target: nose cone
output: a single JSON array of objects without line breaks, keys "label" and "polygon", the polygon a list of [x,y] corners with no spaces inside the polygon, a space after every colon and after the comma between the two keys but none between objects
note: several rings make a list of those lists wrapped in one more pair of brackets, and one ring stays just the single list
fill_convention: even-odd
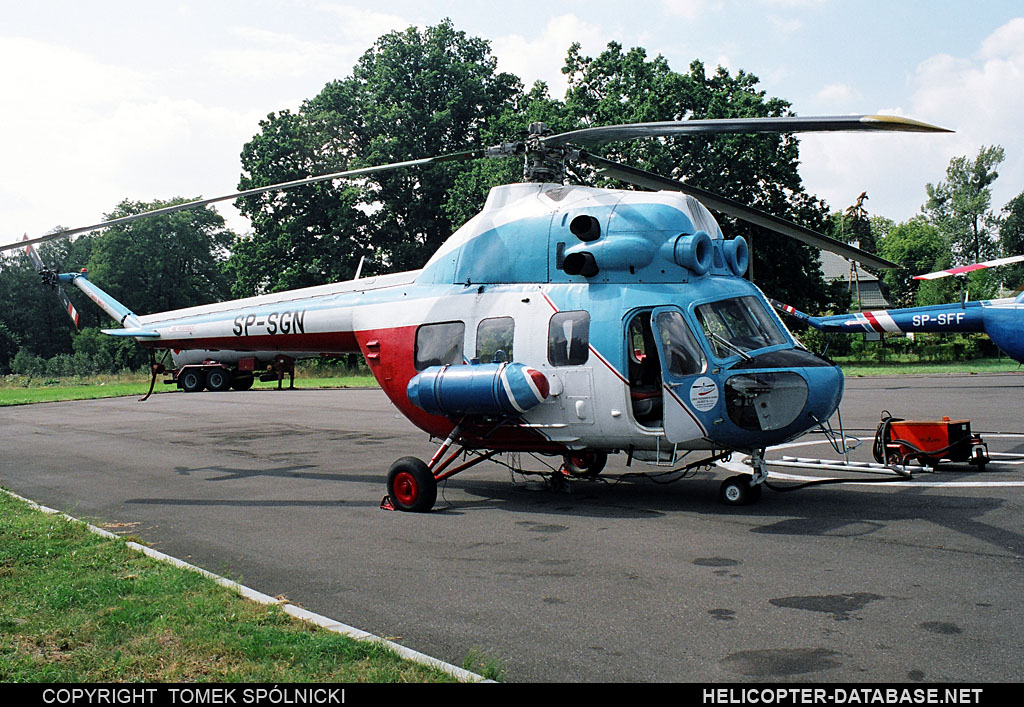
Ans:
[{"label": "nose cone", "polygon": [[725,401],[728,420],[722,420],[712,432],[712,438],[726,447],[748,449],[765,447],[779,444],[797,437],[827,421],[837,409],[842,396],[844,380],[840,369],[832,364],[777,370],[753,370],[749,368],[736,372],[725,380]]}]

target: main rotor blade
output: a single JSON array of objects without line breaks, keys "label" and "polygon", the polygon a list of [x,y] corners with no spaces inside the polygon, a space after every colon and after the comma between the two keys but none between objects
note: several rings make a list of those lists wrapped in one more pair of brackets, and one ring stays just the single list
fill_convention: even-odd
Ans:
[{"label": "main rotor blade", "polygon": [[897,264],[836,240],[793,222],[777,217],[734,200],[654,173],[620,164],[582,151],[579,158],[600,169],[603,174],[635,185],[654,190],[674,190],[693,196],[708,208],[782,234],[819,249],[826,250],[873,267],[882,268],[897,268]]},{"label": "main rotor blade", "polygon": [[53,233],[0,246],[0,252],[16,248],[80,234],[113,226],[122,225],[141,219],[161,215],[166,215],[185,210],[193,209],[224,201],[275,191],[281,191],[296,187],[330,180],[378,173],[407,167],[420,166],[444,162],[471,159],[483,154],[485,150],[479,149],[383,165],[338,172],[251,189],[206,199],[202,199],[109,220],[86,226],[63,230]]},{"label": "main rotor blade", "polygon": [[854,115],[849,116],[738,118],[656,122],[592,127],[544,137],[540,140],[548,147],[568,144],[593,146],[615,141],[632,140],[647,137],[666,137],[680,135],[738,133],[777,133],[843,131],[954,132],[947,129],[903,117],[884,115]]}]

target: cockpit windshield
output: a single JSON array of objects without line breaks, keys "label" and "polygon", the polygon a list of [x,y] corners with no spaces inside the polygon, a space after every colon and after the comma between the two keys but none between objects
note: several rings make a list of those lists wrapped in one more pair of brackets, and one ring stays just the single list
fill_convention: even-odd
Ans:
[{"label": "cockpit windshield", "polygon": [[760,300],[752,295],[722,300],[701,305],[696,308],[697,316],[716,356],[722,358],[738,355],[748,359],[746,352],[786,343],[787,339],[775,321],[769,316]]}]

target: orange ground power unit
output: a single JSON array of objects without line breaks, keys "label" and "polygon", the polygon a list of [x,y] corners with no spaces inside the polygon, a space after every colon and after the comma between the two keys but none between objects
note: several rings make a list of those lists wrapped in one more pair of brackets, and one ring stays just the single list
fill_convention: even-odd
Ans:
[{"label": "orange ground power unit", "polygon": [[925,463],[936,463],[941,459],[948,459],[955,462],[969,461],[972,453],[972,436],[969,420],[953,420],[945,417],[939,421],[920,421],[904,420],[891,422],[888,445],[891,450],[898,450],[900,457],[916,457]]}]

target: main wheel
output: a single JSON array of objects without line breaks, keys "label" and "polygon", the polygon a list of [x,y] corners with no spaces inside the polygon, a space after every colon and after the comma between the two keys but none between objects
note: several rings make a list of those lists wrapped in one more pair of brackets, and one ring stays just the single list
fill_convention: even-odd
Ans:
[{"label": "main wheel", "polygon": [[431,510],[436,500],[437,484],[432,473],[423,461],[414,457],[402,457],[391,465],[387,480],[388,493],[396,509],[414,512],[426,512]]},{"label": "main wheel", "polygon": [[231,386],[232,377],[229,372],[221,368],[211,368],[208,372],[206,378],[206,385],[209,390],[215,392],[223,392],[228,390]]},{"label": "main wheel", "polygon": [[747,475],[736,475],[724,480],[720,488],[720,498],[727,505],[738,506],[752,504],[760,498],[763,490],[761,484],[750,486],[751,477]]},{"label": "main wheel", "polygon": [[191,369],[180,375],[179,383],[182,390],[187,393],[203,391],[205,384],[205,378],[199,370]]},{"label": "main wheel", "polygon": [[591,478],[595,477],[602,471],[606,464],[607,460],[607,453],[583,450],[571,452],[563,456],[565,470],[572,476]]}]

